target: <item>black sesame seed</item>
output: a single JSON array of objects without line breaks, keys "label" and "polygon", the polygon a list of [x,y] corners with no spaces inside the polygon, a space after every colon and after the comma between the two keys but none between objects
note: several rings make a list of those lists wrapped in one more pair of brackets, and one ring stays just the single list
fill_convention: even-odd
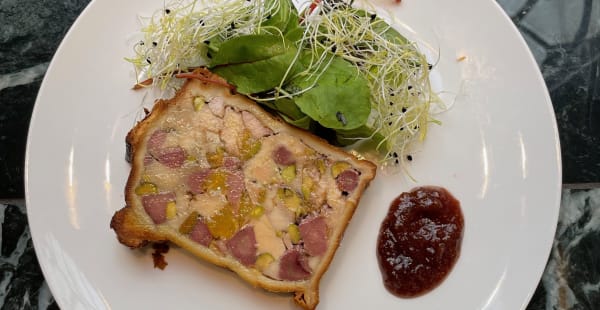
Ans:
[{"label": "black sesame seed", "polygon": [[203,26],[205,25],[205,23],[203,19],[200,19],[199,22],[200,25]]},{"label": "black sesame seed", "polygon": [[389,102],[390,106],[393,106],[394,104],[394,102]]},{"label": "black sesame seed", "polygon": [[401,109],[402,113],[404,113],[408,110],[407,109],[406,107],[402,107],[402,111]]},{"label": "black sesame seed", "polygon": [[419,128],[418,124],[417,126],[416,124],[413,129],[416,130]]},{"label": "black sesame seed", "polygon": [[146,62],[149,64],[151,64],[152,63],[150,59],[151,58],[146,58]]},{"label": "black sesame seed", "polygon": [[334,53],[335,53],[337,49],[336,45],[334,45],[331,47],[331,51]]},{"label": "black sesame seed", "polygon": [[394,158],[398,158],[398,156],[397,152],[393,152],[393,154],[392,154]]},{"label": "black sesame seed", "polygon": [[371,14],[370,18],[371,16],[371,21],[376,20],[374,19],[378,16],[375,14]]},{"label": "black sesame seed", "polygon": [[232,30],[235,29],[235,25],[234,22],[231,22],[230,27]]},{"label": "black sesame seed", "polygon": [[344,196],[348,196],[349,193],[346,191],[342,191],[342,195]]},{"label": "black sesame seed", "polygon": [[391,121],[387,124],[390,126],[394,123]]},{"label": "black sesame seed", "polygon": [[395,163],[396,165],[399,164],[399,160],[397,159],[395,159]]},{"label": "black sesame seed", "polygon": [[271,19],[272,15],[270,13],[266,18],[267,20]]},{"label": "black sesame seed", "polygon": [[400,131],[403,131],[404,129],[404,127],[402,127],[401,126]]},{"label": "black sesame seed", "polygon": [[433,66],[432,64],[428,64],[428,69],[431,70]]},{"label": "black sesame seed", "polygon": [[152,42],[152,44],[155,48],[158,44],[157,42]]},{"label": "black sesame seed", "polygon": [[210,42],[209,40],[206,40],[202,42],[207,45],[211,43]]},{"label": "black sesame seed", "polygon": [[168,14],[172,13],[171,12],[171,10],[169,9],[165,9],[165,13]]},{"label": "black sesame seed", "polygon": [[414,86],[408,85],[407,88],[409,90],[411,90],[413,87]]},{"label": "black sesame seed", "polygon": [[390,96],[395,96],[395,93],[390,93]]},{"label": "black sesame seed", "polygon": [[143,45],[145,44],[144,41],[140,41],[139,44],[140,45],[144,46]]},{"label": "black sesame seed", "polygon": [[408,156],[406,157],[408,161],[412,161],[413,159],[414,158],[410,155],[406,155]]},{"label": "black sesame seed", "polygon": [[207,52],[206,57],[207,55],[207,58],[211,59],[212,58],[212,54],[211,56],[210,52]]}]

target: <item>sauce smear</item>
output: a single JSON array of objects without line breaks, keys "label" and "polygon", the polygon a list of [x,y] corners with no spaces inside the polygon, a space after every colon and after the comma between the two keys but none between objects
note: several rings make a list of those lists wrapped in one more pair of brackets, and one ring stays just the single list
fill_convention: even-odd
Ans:
[{"label": "sauce smear", "polygon": [[448,191],[440,187],[418,187],[407,193],[403,193],[393,201],[387,214],[381,226],[377,246],[377,256],[385,287],[393,294],[399,297],[415,297],[423,294],[438,286],[449,273],[459,256],[463,233],[464,221],[459,201],[454,198]]}]

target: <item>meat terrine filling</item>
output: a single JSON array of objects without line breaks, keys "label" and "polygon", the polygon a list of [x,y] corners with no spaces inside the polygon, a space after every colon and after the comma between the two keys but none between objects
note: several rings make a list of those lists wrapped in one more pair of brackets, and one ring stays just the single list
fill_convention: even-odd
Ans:
[{"label": "meat terrine filling", "polygon": [[236,109],[219,96],[209,97],[199,94],[185,99],[185,104],[171,105],[157,126],[153,127],[145,138],[145,147],[135,156],[143,156],[143,169],[135,186],[135,199],[139,199],[147,215],[155,225],[167,226],[219,255],[231,257],[249,268],[254,268],[269,278],[280,280],[302,281],[309,278],[329,248],[332,231],[341,224],[342,214],[349,201],[356,203],[353,191],[357,188],[361,172],[347,162],[332,159],[305,144],[302,139],[285,132],[273,132],[249,111]]}]

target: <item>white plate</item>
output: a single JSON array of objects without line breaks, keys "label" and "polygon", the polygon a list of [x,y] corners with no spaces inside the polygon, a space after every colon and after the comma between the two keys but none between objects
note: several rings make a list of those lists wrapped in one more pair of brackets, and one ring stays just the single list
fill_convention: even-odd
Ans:
[{"label": "white plate", "polygon": [[[381,0],[381,9],[397,15],[406,35],[431,44],[440,54],[436,83],[439,88],[458,95],[452,110],[438,116],[443,126],[433,126],[422,148],[414,154],[410,167],[416,183],[401,176],[379,175],[368,190],[322,283],[320,309],[508,309],[521,309],[525,307],[542,273],[552,241],[558,214],[561,183],[559,144],[552,106],[541,76],[529,50],[511,22],[493,0],[403,1],[399,6],[392,0]],[[62,309],[238,309],[295,309],[288,295],[269,294],[246,285],[231,273],[208,265],[176,249],[167,254],[168,267],[164,272],[153,268],[149,251],[132,251],[119,244],[109,226],[111,215],[124,205],[123,188],[130,168],[124,159],[124,137],[140,115],[143,92],[132,92],[133,68],[122,58],[132,54],[132,37],[138,29],[137,14],[150,13],[163,5],[161,0],[95,0],[87,7],[64,39],[50,66],[39,93],[30,127],[26,163],[26,195],[30,224],[36,252],[51,290]],[[380,223],[393,199],[401,192],[422,184],[440,185],[447,188],[461,201],[466,223],[462,253],[458,262],[443,284],[425,296],[412,299],[400,299],[392,296],[383,287],[375,255],[375,245]],[[455,60],[462,55],[467,57],[462,63]]]}]

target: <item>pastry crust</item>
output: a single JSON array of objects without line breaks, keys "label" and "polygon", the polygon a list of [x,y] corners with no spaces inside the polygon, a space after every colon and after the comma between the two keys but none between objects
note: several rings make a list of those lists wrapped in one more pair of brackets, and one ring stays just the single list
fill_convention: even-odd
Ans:
[{"label": "pastry crust", "polygon": [[[151,242],[169,241],[189,251],[198,257],[219,266],[227,268],[233,271],[250,284],[275,292],[295,292],[294,301],[305,309],[314,309],[319,301],[319,283],[322,276],[326,271],[340,243],[345,229],[352,217],[362,194],[376,173],[376,166],[369,161],[356,159],[356,157],[328,144],[324,140],[305,131],[291,126],[267,113],[254,102],[224,86],[224,80],[204,69],[196,71],[203,79],[189,79],[171,100],[159,100],[150,113],[129,132],[126,139],[132,155],[132,168],[125,189],[126,206],[113,216],[110,226],[116,232],[119,242],[131,248],[140,248]],[[351,168],[359,173],[356,188],[349,193],[344,193],[344,204],[340,212],[335,213],[337,225],[328,228],[327,250],[323,253],[318,264],[308,279],[295,281],[276,279],[270,277],[253,267],[244,265],[233,257],[213,246],[204,246],[194,241],[171,226],[164,224],[155,224],[146,212],[135,189],[141,183],[149,137],[153,131],[157,130],[169,115],[174,107],[189,103],[195,96],[214,97],[222,97],[225,105],[240,111],[245,111],[255,116],[267,128],[277,135],[286,134],[297,139],[332,162],[342,161],[350,164]]]}]

